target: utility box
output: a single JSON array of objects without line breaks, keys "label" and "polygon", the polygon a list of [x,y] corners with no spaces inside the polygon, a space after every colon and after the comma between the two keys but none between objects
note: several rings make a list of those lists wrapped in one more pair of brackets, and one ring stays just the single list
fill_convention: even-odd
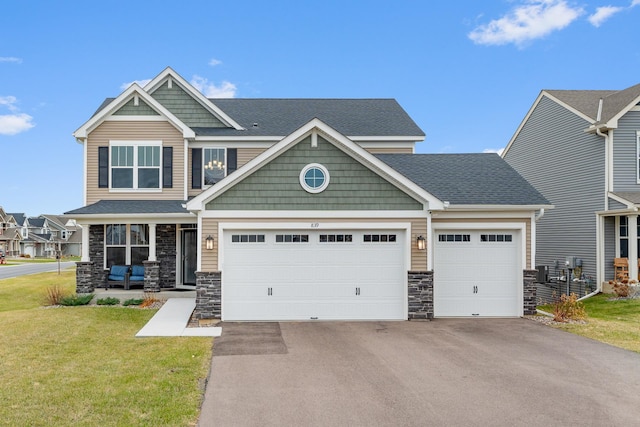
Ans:
[{"label": "utility box", "polygon": [[537,271],[537,277],[536,279],[537,283],[548,283],[549,279],[549,267],[546,265],[539,265],[535,267]]},{"label": "utility box", "polygon": [[578,258],[574,256],[569,256],[571,257],[566,257],[565,266],[569,269],[575,269],[578,265]]}]

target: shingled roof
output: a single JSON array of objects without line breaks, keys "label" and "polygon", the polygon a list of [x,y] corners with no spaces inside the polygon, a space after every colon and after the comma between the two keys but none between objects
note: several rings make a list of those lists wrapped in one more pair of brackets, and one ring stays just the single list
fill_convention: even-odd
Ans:
[{"label": "shingled roof", "polygon": [[184,201],[180,200],[102,200],[87,206],[70,211],[65,213],[65,215],[88,215],[113,214],[188,214],[188,211],[183,207]]},{"label": "shingled roof", "polygon": [[477,153],[473,154],[379,154],[377,157],[399,172],[442,201],[447,201],[452,205],[552,205],[541,194],[506,162],[499,155],[492,153]]},{"label": "shingled roof", "polygon": [[[554,97],[582,113],[591,119],[595,124],[606,123],[631,104],[637,101],[640,96],[640,83],[625,89],[617,91],[613,90],[545,90],[543,91]],[[598,111],[601,98],[602,100],[602,108],[600,120],[598,120]]]}]

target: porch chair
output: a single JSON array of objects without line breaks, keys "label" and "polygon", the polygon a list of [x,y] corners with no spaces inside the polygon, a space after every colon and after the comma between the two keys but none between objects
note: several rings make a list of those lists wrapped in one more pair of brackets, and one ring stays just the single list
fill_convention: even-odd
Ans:
[{"label": "porch chair", "polygon": [[614,258],[614,264],[615,280],[627,280],[629,276],[628,267],[628,258]]},{"label": "porch chair", "polygon": [[112,265],[109,270],[109,272],[105,284],[105,291],[110,287],[117,286],[123,286],[126,291],[129,287],[130,267],[127,265]]}]

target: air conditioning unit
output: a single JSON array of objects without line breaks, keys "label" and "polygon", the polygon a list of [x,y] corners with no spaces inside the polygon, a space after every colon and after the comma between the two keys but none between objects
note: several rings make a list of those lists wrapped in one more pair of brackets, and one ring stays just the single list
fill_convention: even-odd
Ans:
[{"label": "air conditioning unit", "polygon": [[535,267],[537,271],[537,283],[548,283],[549,281],[549,267],[546,265],[540,265]]}]

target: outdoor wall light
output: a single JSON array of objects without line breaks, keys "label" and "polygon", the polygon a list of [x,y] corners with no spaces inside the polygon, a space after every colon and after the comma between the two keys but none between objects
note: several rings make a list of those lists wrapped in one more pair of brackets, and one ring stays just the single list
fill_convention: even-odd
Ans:
[{"label": "outdoor wall light", "polygon": [[213,250],[214,246],[214,238],[210,235],[206,237],[205,242],[205,246],[207,250]]},{"label": "outdoor wall light", "polygon": [[418,250],[425,250],[426,248],[426,242],[425,238],[421,235],[417,237],[417,244]]}]

